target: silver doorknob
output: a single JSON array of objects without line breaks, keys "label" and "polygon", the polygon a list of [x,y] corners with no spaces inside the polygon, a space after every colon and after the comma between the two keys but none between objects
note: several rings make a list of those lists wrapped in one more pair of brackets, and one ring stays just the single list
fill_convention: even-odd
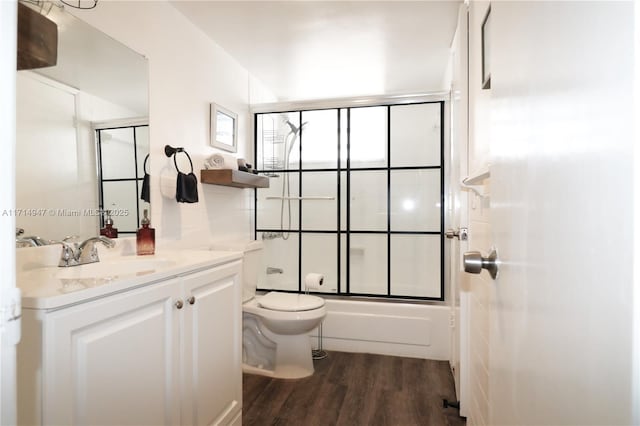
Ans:
[{"label": "silver doorknob", "polygon": [[487,257],[483,257],[479,251],[471,251],[463,253],[463,263],[465,272],[476,274],[481,274],[482,269],[486,269],[494,280],[498,277],[498,258],[496,250],[493,248]]},{"label": "silver doorknob", "polygon": [[187,299],[187,300],[190,305],[194,305],[196,300],[194,296],[192,296]]},{"label": "silver doorknob", "polygon": [[175,307],[178,309],[182,309],[183,305],[183,301],[181,300],[177,300],[175,303]]},{"label": "silver doorknob", "polygon": [[458,230],[455,230],[451,228],[449,228],[445,233],[446,238],[450,239],[457,238],[462,241],[463,241],[467,240],[468,236],[468,229],[466,228],[458,228]]}]

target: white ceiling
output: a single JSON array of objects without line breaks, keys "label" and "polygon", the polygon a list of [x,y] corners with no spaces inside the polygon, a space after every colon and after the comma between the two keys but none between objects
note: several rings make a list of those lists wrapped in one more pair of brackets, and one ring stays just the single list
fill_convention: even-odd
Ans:
[{"label": "white ceiling", "polygon": [[171,4],[235,58],[256,77],[269,87],[280,100],[303,100],[422,92],[444,90],[443,81],[451,42],[455,30],[459,1],[261,1],[198,1],[176,0]]}]

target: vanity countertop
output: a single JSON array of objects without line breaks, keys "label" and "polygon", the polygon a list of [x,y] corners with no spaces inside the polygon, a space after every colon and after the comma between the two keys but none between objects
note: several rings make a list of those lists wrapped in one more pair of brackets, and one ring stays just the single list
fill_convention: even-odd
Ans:
[{"label": "vanity countertop", "polygon": [[70,267],[46,266],[38,265],[32,269],[27,264],[17,270],[17,286],[22,290],[22,307],[26,309],[37,309],[52,310],[145,285],[179,276],[183,274],[213,267],[242,259],[243,253],[230,251],[188,250],[160,250],[154,255],[142,256],[130,255],[105,257],[99,262],[85,265]]}]

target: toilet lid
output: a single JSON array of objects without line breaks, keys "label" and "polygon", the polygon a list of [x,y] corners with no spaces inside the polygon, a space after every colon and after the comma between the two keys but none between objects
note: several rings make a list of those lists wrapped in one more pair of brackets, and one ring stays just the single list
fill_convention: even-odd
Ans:
[{"label": "toilet lid", "polygon": [[265,309],[280,311],[287,311],[291,312],[296,311],[306,311],[316,309],[322,307],[324,304],[324,299],[316,296],[297,294],[273,292],[270,292],[258,299],[258,305]]}]

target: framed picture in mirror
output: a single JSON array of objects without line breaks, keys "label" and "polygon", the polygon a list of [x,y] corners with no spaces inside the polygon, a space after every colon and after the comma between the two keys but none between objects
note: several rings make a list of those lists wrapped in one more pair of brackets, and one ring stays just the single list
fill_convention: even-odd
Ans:
[{"label": "framed picture in mirror", "polygon": [[210,109],[210,145],[223,150],[231,152],[237,152],[237,133],[238,123],[237,114],[221,106],[211,102]]}]

